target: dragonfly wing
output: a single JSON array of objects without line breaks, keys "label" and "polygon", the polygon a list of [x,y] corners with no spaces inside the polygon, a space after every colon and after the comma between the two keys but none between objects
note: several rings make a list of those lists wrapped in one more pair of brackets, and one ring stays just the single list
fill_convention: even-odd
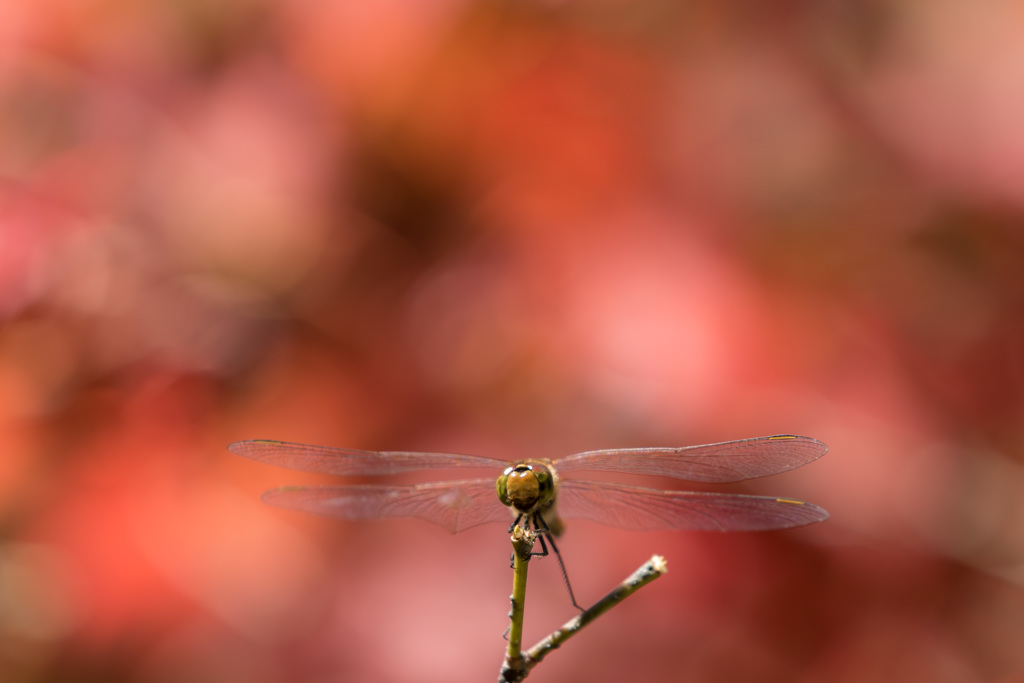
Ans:
[{"label": "dragonfly wing", "polygon": [[343,476],[382,475],[422,469],[468,467],[504,468],[509,464],[504,461],[481,456],[452,454],[391,451],[371,451],[310,445],[267,440],[248,440],[232,443],[227,447],[231,452],[265,463],[299,470]]},{"label": "dragonfly wing", "polygon": [[721,483],[739,481],[784,472],[816,460],[827,452],[827,444],[809,437],[786,435],[777,435],[711,444],[673,448],[632,448],[591,451],[573,455],[554,461],[555,467],[560,471],[588,469],[679,478],[692,481]]},{"label": "dragonfly wing", "polygon": [[412,517],[426,520],[455,533],[488,522],[510,522],[512,518],[508,509],[497,500],[493,479],[474,479],[446,482],[427,483],[416,485],[364,485],[308,487],[283,487],[266,492],[262,498],[267,504],[287,509],[351,520],[375,519],[393,517]]},{"label": "dragonfly wing", "polygon": [[826,520],[829,515],[825,510],[815,505],[791,499],[737,494],[660,490],[584,481],[561,481],[556,504],[559,514],[565,518],[581,518],[629,530],[640,531],[668,529],[680,530],[747,531],[792,528]]}]

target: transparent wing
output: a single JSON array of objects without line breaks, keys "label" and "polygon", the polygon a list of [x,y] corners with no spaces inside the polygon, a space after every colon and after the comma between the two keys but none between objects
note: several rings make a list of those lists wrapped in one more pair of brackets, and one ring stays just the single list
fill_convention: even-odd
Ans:
[{"label": "transparent wing", "polygon": [[283,487],[266,492],[262,497],[263,501],[276,507],[351,520],[361,520],[394,517],[412,517],[426,520],[455,533],[487,522],[511,522],[513,518],[508,509],[497,500],[494,479],[475,479],[414,485],[365,485],[309,487]]},{"label": "transparent wing", "polygon": [[266,440],[248,440],[232,443],[227,447],[231,452],[262,462],[293,469],[341,476],[382,475],[422,469],[469,467],[482,467],[502,469],[509,464],[504,461],[487,457],[455,454],[390,451],[369,451]]},{"label": "transparent wing", "polygon": [[553,464],[559,472],[585,469],[673,477],[692,481],[721,483],[738,481],[780,473],[812,462],[827,452],[827,445],[813,438],[789,435],[777,435],[711,444],[673,448],[630,448],[590,451],[555,460]]},{"label": "transparent wing", "polygon": [[824,509],[812,504],[790,499],[738,494],[659,490],[594,482],[562,480],[556,500],[558,514],[567,519],[581,518],[629,530],[642,531],[665,529],[683,530],[746,531],[791,528],[827,520],[829,515]]}]

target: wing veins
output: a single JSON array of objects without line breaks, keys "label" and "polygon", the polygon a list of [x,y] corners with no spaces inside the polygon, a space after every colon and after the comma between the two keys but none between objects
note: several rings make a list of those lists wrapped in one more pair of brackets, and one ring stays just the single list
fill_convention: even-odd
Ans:
[{"label": "wing veins", "polygon": [[443,453],[392,451],[373,451],[302,444],[268,440],[256,439],[236,442],[227,446],[231,452],[257,461],[298,470],[341,476],[383,475],[425,469],[474,467],[481,468],[503,468],[509,464],[504,461],[484,456]]},{"label": "wing veins", "polygon": [[665,448],[661,447],[610,449],[583,452],[555,460],[553,464],[561,471],[596,470],[670,477],[708,483],[722,483],[740,481],[784,472],[816,460],[827,452],[827,446],[822,442],[809,437],[786,435],[777,435],[702,445]]},{"label": "wing veins", "polygon": [[583,518],[607,525],[633,530],[651,530],[662,529],[731,531],[781,529],[804,525],[828,519],[827,512],[815,505],[776,497],[726,493],[660,490],[596,482],[562,480],[557,504],[559,512],[565,519]]},{"label": "wing veins", "polygon": [[283,487],[266,492],[263,496],[264,502],[280,508],[351,520],[379,519],[394,517],[407,517],[423,519],[455,533],[489,522],[504,521],[510,518],[508,509],[501,505],[494,492],[494,482],[490,479],[473,479],[447,482],[435,482],[412,485],[361,485],[339,486]]}]

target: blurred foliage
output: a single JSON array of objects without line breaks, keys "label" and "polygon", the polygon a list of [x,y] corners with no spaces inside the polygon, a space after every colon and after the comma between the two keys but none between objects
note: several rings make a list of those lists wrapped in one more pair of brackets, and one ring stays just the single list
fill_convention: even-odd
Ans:
[{"label": "blurred foliage", "polygon": [[[475,680],[496,674],[502,653],[508,550],[497,528],[450,538],[406,521],[336,525],[274,513],[257,503],[262,488],[319,479],[255,466],[223,451],[232,439],[264,437],[371,448],[461,451],[508,457],[560,455],[599,447],[701,443],[775,432],[806,433],[830,443],[833,452],[815,466],[746,489],[808,498],[833,512],[830,523],[799,532],[728,536],[616,534],[617,557],[594,557],[599,530],[576,524],[563,545],[576,590],[594,597],[652,552],[666,554],[674,570],[665,581],[534,672],[558,680],[960,681],[1022,680],[1024,331],[1024,147],[1020,3],[899,0],[746,3],[597,0],[173,1],[43,0],[0,6],[0,540],[0,677],[5,681],[170,681]],[[569,615],[555,573],[534,572],[526,640]]]}]

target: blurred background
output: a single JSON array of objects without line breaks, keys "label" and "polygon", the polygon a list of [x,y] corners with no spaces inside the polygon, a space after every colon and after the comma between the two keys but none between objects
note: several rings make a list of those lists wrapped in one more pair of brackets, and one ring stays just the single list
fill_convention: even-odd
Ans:
[{"label": "blurred background", "polygon": [[[344,523],[274,510],[258,502],[261,491],[280,484],[327,483],[327,478],[265,466],[227,453],[229,441],[260,437],[361,448],[466,452],[511,459],[621,446],[684,445],[777,433],[807,434],[828,442],[831,453],[811,466],[734,489],[807,499],[831,511],[831,521],[801,530],[752,534],[628,533],[577,521],[560,544],[578,598],[589,605],[655,552],[667,555],[670,571],[548,658],[529,680],[1024,682],[1024,220],[1024,6],[1011,0],[732,1],[620,0],[94,0],[0,3],[0,679],[6,682],[92,681],[293,683],[494,680],[502,660],[511,578],[507,534],[494,524],[454,536],[417,520]],[[553,561],[532,567],[524,639],[530,645],[574,614]]]}]

